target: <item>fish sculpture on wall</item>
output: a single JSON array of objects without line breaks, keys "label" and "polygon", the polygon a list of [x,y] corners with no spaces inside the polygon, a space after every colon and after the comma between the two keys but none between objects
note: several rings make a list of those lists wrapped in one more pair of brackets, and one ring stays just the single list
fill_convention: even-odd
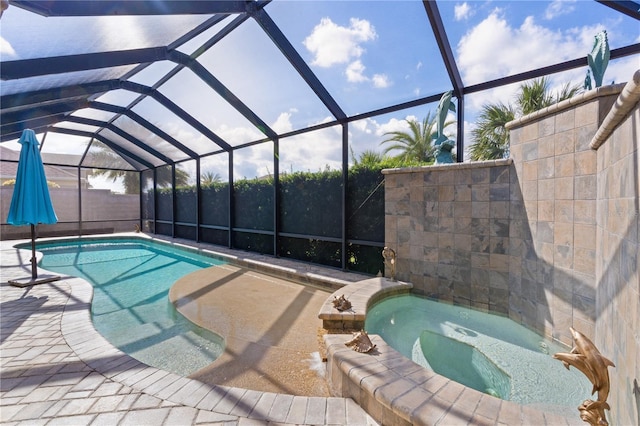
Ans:
[{"label": "fish sculpture on wall", "polygon": [[610,51],[607,34],[605,30],[604,30],[596,34],[592,50],[587,56],[588,65],[590,69],[587,71],[587,75],[584,86],[585,90],[590,90],[592,89],[590,72],[592,74],[595,83],[595,87],[601,87],[602,85],[604,74],[609,62],[610,56]]},{"label": "fish sculpture on wall", "polygon": [[377,346],[372,343],[366,331],[362,330],[359,332],[354,334],[354,338],[344,344],[347,346],[352,348],[355,351],[363,353],[367,353],[373,350]]},{"label": "fish sculpture on wall", "polygon": [[590,400],[585,400],[578,408],[582,420],[592,425],[608,425],[604,410],[609,410],[610,406],[606,401],[610,391],[610,383],[608,367],[615,367],[614,363],[602,355],[591,340],[578,331],[570,327],[571,334],[574,340],[574,346],[569,353],[557,353],[553,355],[553,358],[560,360],[567,369],[573,366],[584,374],[590,381],[593,385],[592,396],[597,390],[598,394],[596,401]]}]

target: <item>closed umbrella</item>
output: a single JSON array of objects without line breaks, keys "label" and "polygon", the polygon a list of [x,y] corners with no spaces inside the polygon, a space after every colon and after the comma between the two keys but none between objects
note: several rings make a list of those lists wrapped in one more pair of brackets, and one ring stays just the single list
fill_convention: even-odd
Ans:
[{"label": "closed umbrella", "polygon": [[38,148],[39,144],[34,131],[30,129],[24,129],[19,142],[22,146],[18,166],[15,185],[6,223],[18,226],[31,225],[31,240],[32,256],[31,260],[32,274],[30,279],[9,280],[10,284],[20,286],[30,285],[57,280],[60,277],[52,276],[44,276],[38,279],[35,251],[35,228],[39,223],[48,224],[57,223],[57,218],[51,201],[41,156]]}]

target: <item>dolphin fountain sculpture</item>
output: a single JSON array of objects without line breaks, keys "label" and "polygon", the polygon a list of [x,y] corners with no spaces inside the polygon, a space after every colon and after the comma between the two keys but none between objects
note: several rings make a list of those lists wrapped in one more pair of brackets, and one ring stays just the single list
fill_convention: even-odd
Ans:
[{"label": "dolphin fountain sculpture", "polygon": [[[610,52],[606,30],[603,30],[595,36],[594,44],[591,52],[587,56],[588,63],[596,88],[601,86],[606,68],[607,68],[610,57]],[[588,90],[592,89],[591,84],[591,79],[587,73],[587,77],[585,80],[585,89]]]},{"label": "dolphin fountain sculpture", "polygon": [[592,396],[597,390],[598,394],[596,401],[590,400],[585,400],[578,408],[582,420],[593,426],[598,425],[608,425],[604,410],[609,410],[610,406],[606,401],[610,391],[610,383],[608,367],[615,367],[614,363],[602,355],[591,340],[578,331],[570,327],[570,331],[574,340],[574,346],[569,353],[557,353],[553,355],[553,358],[560,360],[567,369],[573,366],[584,374],[590,381],[593,385]]},{"label": "dolphin fountain sculpture", "polygon": [[444,134],[445,120],[449,111],[456,112],[456,107],[451,101],[453,93],[451,90],[443,94],[439,102],[436,114],[437,118],[437,132],[434,136],[434,141],[436,164],[442,164],[453,163],[453,158],[451,152],[456,143],[451,140]]}]

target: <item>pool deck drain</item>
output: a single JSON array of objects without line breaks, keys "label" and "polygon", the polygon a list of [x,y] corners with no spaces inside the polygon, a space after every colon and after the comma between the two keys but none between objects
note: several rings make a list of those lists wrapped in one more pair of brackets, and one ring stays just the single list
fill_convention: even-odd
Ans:
[{"label": "pool deck drain", "polygon": [[[335,397],[309,397],[209,384],[186,378],[143,364],[123,353],[108,342],[93,327],[90,317],[90,304],[93,290],[90,284],[80,278],[64,277],[59,281],[24,288],[10,287],[6,281],[30,274],[29,251],[14,249],[18,241],[2,241],[0,257],[1,274],[0,285],[1,342],[0,349],[0,421],[2,425],[34,424],[59,425],[185,425],[189,424],[250,425],[290,424],[307,425],[374,425],[378,423],[351,399]],[[449,401],[450,409],[445,409],[447,424],[467,424],[473,407],[460,400]],[[506,424],[497,409],[492,418],[487,416],[487,424]],[[264,258],[265,262],[287,264],[287,260]],[[450,416],[456,413],[462,414],[457,420]],[[469,413],[460,413],[463,406]],[[340,273],[329,270],[334,276]]]}]

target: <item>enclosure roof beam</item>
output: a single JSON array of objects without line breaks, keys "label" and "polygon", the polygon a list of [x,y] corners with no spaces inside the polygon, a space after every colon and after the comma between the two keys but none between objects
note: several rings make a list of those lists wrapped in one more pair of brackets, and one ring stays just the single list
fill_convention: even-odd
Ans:
[{"label": "enclosure roof beam", "polygon": [[[3,112],[8,112],[14,110],[31,108],[34,105],[40,105],[46,103],[55,103],[70,99],[82,98],[87,99],[93,95],[103,93],[120,88],[120,81],[116,79],[108,80],[54,88],[1,96],[0,103]],[[3,61],[2,66],[5,66]]]},{"label": "enclosure roof beam", "polygon": [[151,97],[168,109],[177,116],[193,127],[226,151],[233,149],[230,145],[204,125],[157,90],[147,86],[129,81],[121,81],[120,88],[134,92],[146,95]]},{"label": "enclosure roof beam", "polygon": [[[588,66],[588,61],[586,56],[575,59],[525,72],[469,86],[464,89],[464,93],[467,94],[491,89],[510,84],[517,83],[528,80],[543,77],[552,74]],[[640,43],[624,47],[610,50],[610,59],[615,59],[640,53]]]},{"label": "enclosure roof beam", "polygon": [[640,3],[635,1],[627,0],[595,0],[598,2],[617,11],[633,18],[640,21]]},{"label": "enclosure roof beam", "polygon": [[[44,126],[34,122],[33,126],[29,127],[37,133],[50,132],[90,138],[95,138],[99,140],[117,153],[120,154],[127,163],[132,165],[138,171],[138,167],[126,159],[128,157],[150,169],[154,167],[154,165],[114,143],[101,135],[90,132],[75,129],[59,128],[49,128],[49,123],[45,123]],[[3,134],[0,140],[4,140],[5,136]],[[20,137],[21,130],[16,137]]]},{"label": "enclosure roof beam", "polygon": [[88,104],[87,100],[83,98],[67,100],[61,102],[39,105],[37,105],[27,110],[15,110],[8,112],[0,112],[0,123],[3,129],[5,125],[22,122],[48,116],[70,113],[79,109],[87,108]]},{"label": "enclosure roof beam", "polygon": [[56,115],[51,115],[33,118],[26,120],[7,124],[3,123],[0,127],[1,130],[0,135],[0,142],[8,141],[10,140],[19,139],[24,129],[41,129],[41,131],[46,131],[48,127],[54,124],[65,120],[67,115],[64,112]]},{"label": "enclosure roof beam", "polygon": [[181,143],[171,136],[153,124],[129,109],[122,107],[110,104],[94,101],[89,101],[88,107],[111,112],[129,117],[132,120],[144,127],[152,133],[157,135],[177,148],[182,151],[190,157],[194,159],[199,156],[197,153]]},{"label": "enclosure roof beam", "polygon": [[5,80],[10,80],[38,76],[107,68],[133,64],[148,63],[165,60],[167,56],[167,47],[153,47],[149,48],[70,55],[8,61],[3,61],[0,70],[0,79]]},{"label": "enclosure roof beam", "polygon": [[[66,121],[93,126],[100,127],[111,131],[122,137],[138,147],[144,150],[167,164],[173,164],[174,161],[158,151],[143,143],[139,140],[111,123],[99,120],[75,116],[70,115],[66,117]],[[96,131],[95,135],[101,134]]]},{"label": "enclosure roof beam", "polygon": [[460,98],[463,94],[464,85],[450,44],[446,32],[436,1],[430,0],[423,0],[423,4],[426,12],[443,60],[453,87],[454,92],[454,96]]},{"label": "enclosure roof beam", "polygon": [[245,104],[238,98],[221,82],[203,66],[196,60],[185,54],[178,51],[173,51],[169,53],[169,60],[187,67],[199,77],[214,90],[234,108],[239,112],[265,135],[270,138],[277,138],[277,134]]},{"label": "enclosure roof beam", "polygon": [[12,0],[10,4],[44,16],[103,16],[116,15],[120,16],[127,15],[185,15],[208,14],[233,14],[246,12],[246,1],[242,0],[189,1],[179,0],[160,1],[140,0],[85,0],[63,1],[21,0]]},{"label": "enclosure roof beam", "polygon": [[337,120],[341,121],[347,118],[346,114],[312,71],[277,25],[263,9],[258,9],[251,13],[253,17],[282,53],[289,62],[310,87]]}]

